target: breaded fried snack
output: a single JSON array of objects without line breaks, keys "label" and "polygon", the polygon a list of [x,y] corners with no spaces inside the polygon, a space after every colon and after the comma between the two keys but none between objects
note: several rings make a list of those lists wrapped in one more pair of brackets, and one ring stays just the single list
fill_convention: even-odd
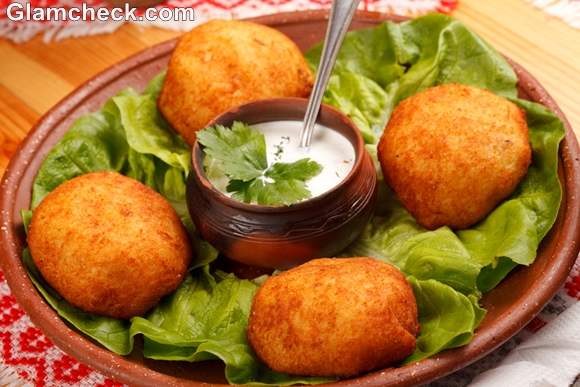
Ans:
[{"label": "breaded fried snack", "polygon": [[181,38],[170,60],[164,85],[158,102],[159,108],[174,129],[182,135],[188,143],[194,144],[196,131],[202,129],[216,116],[236,106],[256,100],[278,97],[305,97],[309,95],[313,81],[312,74],[301,52],[294,42],[280,32],[272,28],[251,22],[231,20],[213,20],[193,29]]},{"label": "breaded fried snack", "polygon": [[300,375],[347,377],[390,365],[407,357],[415,350],[415,338],[419,329],[417,317],[417,305],[411,288],[402,273],[391,265],[369,258],[349,258],[345,259],[316,259],[268,279],[258,291],[254,299],[249,320],[248,335],[249,341],[259,358],[276,371]]},{"label": "breaded fried snack", "polygon": [[448,84],[430,88],[404,100],[396,107],[378,145],[378,156],[386,182],[394,190],[405,207],[421,225],[429,229],[447,226],[456,229],[466,228],[480,221],[502,201],[510,196],[526,173],[531,161],[531,152],[525,113],[513,103],[486,90],[458,84]]},{"label": "breaded fried snack", "polygon": [[46,281],[69,303],[87,312],[118,318],[128,318],[143,314],[157,303],[161,297],[174,291],[185,276],[192,254],[187,234],[177,214],[168,202],[159,194],[136,180],[111,172],[98,172],[83,175],[67,181],[48,194],[34,211],[29,229],[28,240],[32,258]]}]

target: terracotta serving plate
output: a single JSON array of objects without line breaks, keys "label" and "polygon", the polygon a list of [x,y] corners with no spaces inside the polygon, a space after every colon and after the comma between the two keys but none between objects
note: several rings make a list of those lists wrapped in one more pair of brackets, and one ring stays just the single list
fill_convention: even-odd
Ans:
[{"label": "terracotta serving plate", "polygon": [[[189,386],[199,385],[203,382],[219,384],[224,383],[223,366],[217,362],[194,363],[154,361],[142,358],[139,347],[128,357],[117,356],[79,333],[60,319],[35,290],[21,262],[21,254],[25,239],[19,211],[29,207],[32,181],[45,155],[80,115],[99,109],[104,101],[121,89],[130,86],[140,89],[156,74],[165,67],[176,42],[172,40],[146,50],[108,69],[83,85],[48,112],[32,130],[9,165],[0,187],[0,249],[2,268],[14,295],[33,321],[57,345],[72,356],[119,381],[138,386],[158,386],[162,385]],[[544,104],[562,118],[568,131],[560,149],[560,174],[564,195],[557,222],[542,244],[536,260],[532,266],[515,270],[497,288],[485,295],[482,302],[489,312],[470,344],[458,349],[446,351],[436,356],[405,367],[385,369],[353,379],[340,381],[337,385],[365,385],[369,386],[408,385],[428,382],[462,368],[493,350],[520,330],[536,315],[562,285],[578,254],[580,231],[580,153],[578,144],[568,122],[554,101],[536,80],[520,66],[511,62],[519,78],[520,97]],[[323,38],[327,14],[323,11],[279,14],[254,19],[280,30],[297,42],[303,51]],[[355,17],[352,28],[371,27],[387,19],[398,21],[403,19],[377,13],[361,12]]]}]

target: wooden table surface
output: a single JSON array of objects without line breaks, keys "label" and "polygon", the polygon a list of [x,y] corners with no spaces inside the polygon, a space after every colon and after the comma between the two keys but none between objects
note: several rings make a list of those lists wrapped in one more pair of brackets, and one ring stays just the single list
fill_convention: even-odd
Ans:
[{"label": "wooden table surface", "polygon": [[[111,65],[142,49],[179,35],[175,32],[126,25],[112,34],[66,40],[61,42],[45,44],[39,37],[20,46],[0,39],[0,175],[18,144],[41,115],[84,81]],[[496,48],[521,64],[536,76],[557,101],[575,129],[576,135],[580,134],[580,43],[580,32],[530,6],[523,0],[461,0],[458,9],[452,14],[482,36]]]}]

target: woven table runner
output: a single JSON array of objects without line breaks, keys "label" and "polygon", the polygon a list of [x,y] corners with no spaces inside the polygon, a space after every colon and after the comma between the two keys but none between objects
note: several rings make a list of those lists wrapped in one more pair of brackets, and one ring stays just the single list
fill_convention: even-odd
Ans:
[{"label": "woven table runner", "polygon": [[[0,0],[0,37],[4,37],[18,43],[24,42],[31,39],[38,34],[42,34],[45,41],[60,40],[68,38],[112,32],[125,23],[120,21],[80,21],[76,22],[66,21],[17,21],[9,20],[7,14],[7,7],[12,3],[17,2],[23,4],[29,3],[32,8],[61,7],[67,8],[78,7],[84,3],[95,9],[112,6],[105,0]],[[218,18],[243,18],[283,12],[329,8],[332,0],[165,0],[154,8],[182,8],[187,7],[195,9],[195,20],[183,21],[132,21],[131,23],[181,31],[189,30],[198,24],[209,19]],[[416,16],[431,12],[438,12],[449,13],[456,8],[458,0],[362,0],[358,9],[411,16]],[[142,15],[144,10],[137,10],[137,16]]]}]

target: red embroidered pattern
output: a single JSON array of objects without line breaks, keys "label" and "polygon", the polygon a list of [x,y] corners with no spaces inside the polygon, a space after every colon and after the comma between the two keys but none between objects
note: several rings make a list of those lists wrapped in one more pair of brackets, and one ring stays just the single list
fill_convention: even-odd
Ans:
[{"label": "red embroidered pattern", "polygon": [[[200,22],[214,18],[242,18],[284,12],[329,8],[332,0],[166,0],[155,7],[178,8],[189,7],[195,10],[196,21],[152,21],[148,22],[138,21],[133,22],[147,25],[152,24],[160,28],[166,28],[178,30],[187,30],[192,28]],[[57,21],[16,21],[7,20],[6,7],[15,0],[0,0],[0,37],[5,37],[17,43],[26,41],[38,34],[44,33],[45,40],[60,39],[109,32],[121,26],[123,22],[108,22],[86,21],[77,22]],[[415,16],[435,11],[449,13],[457,7],[458,0],[362,0],[359,6],[360,10],[376,11],[402,15]],[[67,8],[78,7],[82,1],[95,8],[111,7],[107,0],[27,0],[33,8],[56,6]],[[137,10],[136,15],[142,15],[144,10]]]}]

